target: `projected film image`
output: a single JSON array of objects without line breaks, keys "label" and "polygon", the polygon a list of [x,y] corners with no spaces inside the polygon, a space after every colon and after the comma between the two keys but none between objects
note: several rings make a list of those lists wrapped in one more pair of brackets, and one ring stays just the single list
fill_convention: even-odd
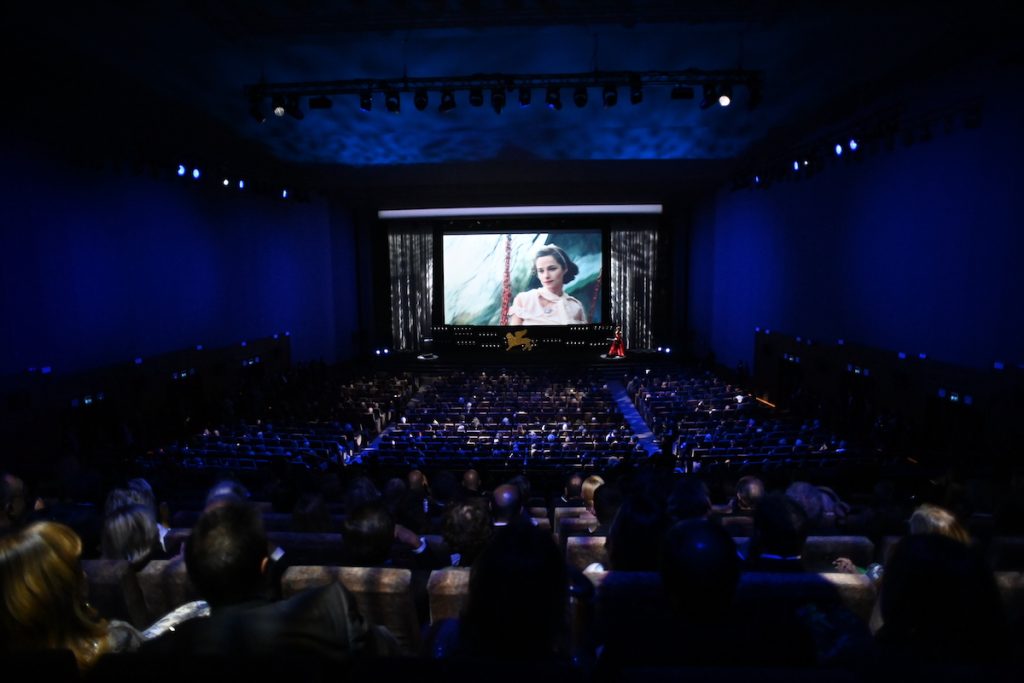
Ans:
[{"label": "projected film image", "polygon": [[444,322],[449,325],[501,326],[506,325],[573,325],[601,323],[602,237],[600,230],[523,233],[444,234],[443,246]]}]

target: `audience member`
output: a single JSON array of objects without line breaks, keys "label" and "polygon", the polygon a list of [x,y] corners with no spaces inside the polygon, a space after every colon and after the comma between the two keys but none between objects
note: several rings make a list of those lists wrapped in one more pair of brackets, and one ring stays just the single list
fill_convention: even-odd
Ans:
[{"label": "audience member", "polygon": [[608,569],[619,571],[657,571],[663,538],[670,525],[670,520],[663,508],[647,497],[632,495],[623,502],[611,525],[606,543],[609,563]]},{"label": "audience member", "polygon": [[668,498],[667,505],[667,510],[671,519],[676,522],[688,519],[706,518],[711,513],[711,503],[709,489],[702,480],[693,475],[685,475],[677,480]]},{"label": "audience member", "polygon": [[478,497],[455,505],[446,511],[443,536],[451,554],[449,558],[452,566],[468,567],[472,565],[488,541],[492,533],[492,521],[485,501]]},{"label": "audience member", "polygon": [[744,557],[744,570],[751,571],[799,572],[804,570],[802,555],[808,533],[807,526],[807,516],[800,504],[787,495],[775,493],[766,496],[761,502],[754,515],[754,530]]},{"label": "audience member", "polygon": [[70,649],[81,669],[89,669],[102,654],[136,649],[141,642],[141,635],[132,627],[124,622],[103,620],[86,602],[85,576],[81,567],[82,541],[72,529],[61,524],[42,521],[0,537],[0,651],[9,653],[34,650],[62,648]]},{"label": "audience member", "polygon": [[123,506],[109,513],[104,519],[101,544],[103,558],[113,560],[127,560],[136,570],[140,570],[153,558],[162,556],[159,531],[151,509],[142,505],[135,504]]}]

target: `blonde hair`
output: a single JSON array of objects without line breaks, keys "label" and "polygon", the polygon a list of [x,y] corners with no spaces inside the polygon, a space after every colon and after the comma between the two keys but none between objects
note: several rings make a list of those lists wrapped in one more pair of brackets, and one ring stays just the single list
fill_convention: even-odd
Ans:
[{"label": "blonde hair", "polygon": [[944,508],[929,504],[923,504],[914,511],[909,520],[910,533],[915,535],[924,534],[939,534],[953,539],[966,545],[970,544],[970,537],[967,531],[958,521],[954,515]]},{"label": "blonde hair", "polygon": [[581,489],[581,493],[585,506],[589,509],[593,510],[594,500],[594,495],[596,491],[600,486],[604,485],[605,481],[599,475],[591,475],[586,478],[583,483]]},{"label": "blonde hair", "polygon": [[80,562],[82,541],[70,527],[46,521],[35,523],[13,534],[0,538],[0,640],[0,648],[8,651],[67,648],[72,651],[81,669],[86,669],[109,648],[107,623],[98,616],[85,600],[85,578]]}]

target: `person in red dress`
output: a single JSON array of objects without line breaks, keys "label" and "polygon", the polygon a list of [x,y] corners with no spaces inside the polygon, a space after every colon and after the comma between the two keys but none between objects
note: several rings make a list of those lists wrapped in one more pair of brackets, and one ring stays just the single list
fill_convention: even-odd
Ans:
[{"label": "person in red dress", "polygon": [[613,341],[607,355],[610,357],[625,357],[625,347],[622,335],[621,327],[616,327]]}]

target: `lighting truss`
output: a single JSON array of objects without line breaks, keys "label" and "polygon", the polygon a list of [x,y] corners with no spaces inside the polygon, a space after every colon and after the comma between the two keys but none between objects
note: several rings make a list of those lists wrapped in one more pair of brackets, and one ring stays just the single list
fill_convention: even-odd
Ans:
[{"label": "lighting truss", "polygon": [[763,72],[743,69],[717,70],[687,69],[686,70],[634,71],[598,71],[579,73],[553,74],[481,74],[466,76],[434,77],[404,77],[388,79],[363,79],[272,83],[262,82],[245,86],[244,93],[252,104],[284,96],[303,97],[325,97],[351,95],[361,96],[365,100],[366,94],[393,92],[471,92],[503,90],[507,92],[556,89],[565,89],[569,93],[578,88],[597,88],[604,92],[611,88],[641,89],[662,87],[672,89],[721,86],[745,87],[750,95],[748,103],[755,106],[763,90]]}]

